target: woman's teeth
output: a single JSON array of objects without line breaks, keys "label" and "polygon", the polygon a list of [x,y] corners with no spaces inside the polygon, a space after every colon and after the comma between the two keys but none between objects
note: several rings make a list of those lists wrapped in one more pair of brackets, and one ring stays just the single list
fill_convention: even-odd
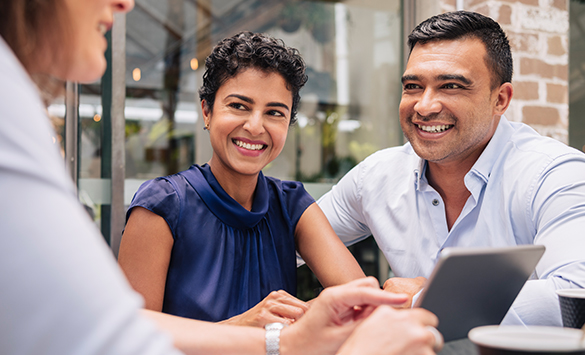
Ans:
[{"label": "woman's teeth", "polygon": [[454,125],[447,125],[429,126],[417,125],[419,129],[431,133],[438,133],[443,132],[447,130],[453,126]]},{"label": "woman's teeth", "polygon": [[260,150],[264,148],[264,145],[262,144],[253,144],[242,142],[243,141],[234,140],[234,142],[236,145],[245,149],[252,150]]},{"label": "woman's teeth", "polygon": [[107,26],[104,24],[99,24],[98,26],[98,30],[103,34],[101,35],[105,35],[107,31]]}]

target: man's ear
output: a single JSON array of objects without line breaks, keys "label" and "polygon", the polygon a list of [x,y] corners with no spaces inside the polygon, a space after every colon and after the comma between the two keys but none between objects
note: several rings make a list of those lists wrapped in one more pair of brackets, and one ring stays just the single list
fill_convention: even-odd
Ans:
[{"label": "man's ear", "polygon": [[500,116],[504,114],[508,107],[512,98],[513,94],[513,87],[511,83],[508,82],[501,85],[497,90],[497,95],[495,98],[494,114]]}]

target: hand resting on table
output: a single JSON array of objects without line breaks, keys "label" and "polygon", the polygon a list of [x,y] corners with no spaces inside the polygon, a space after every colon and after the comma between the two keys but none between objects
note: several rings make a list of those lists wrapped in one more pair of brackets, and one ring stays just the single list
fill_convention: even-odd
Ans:
[{"label": "hand resting on table", "polygon": [[297,320],[307,311],[309,307],[307,303],[296,298],[283,290],[272,292],[254,307],[243,313],[221,322],[225,324],[249,326],[263,327],[267,324],[277,322],[291,325]]}]

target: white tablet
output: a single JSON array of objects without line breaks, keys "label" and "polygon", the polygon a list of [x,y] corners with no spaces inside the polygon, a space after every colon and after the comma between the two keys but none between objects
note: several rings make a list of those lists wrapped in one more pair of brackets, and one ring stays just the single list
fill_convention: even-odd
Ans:
[{"label": "white tablet", "polygon": [[442,252],[440,258],[415,305],[433,312],[440,319],[438,328],[446,341],[465,338],[471,329],[478,326],[499,324],[502,320],[521,289],[532,273],[545,250],[543,245],[523,245],[518,246],[499,248],[445,248]]}]

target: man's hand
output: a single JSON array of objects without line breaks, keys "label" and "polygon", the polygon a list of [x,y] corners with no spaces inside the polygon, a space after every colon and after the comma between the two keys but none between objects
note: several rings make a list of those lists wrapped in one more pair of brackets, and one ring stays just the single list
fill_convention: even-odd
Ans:
[{"label": "man's hand", "polygon": [[424,355],[434,354],[442,348],[444,342],[438,332],[432,332],[430,327],[436,327],[438,321],[436,316],[424,309],[402,310],[397,310],[387,306],[380,306],[361,324],[355,330],[339,351],[338,355],[355,355],[359,354],[376,355],[396,355],[401,354]]},{"label": "man's hand", "polygon": [[395,306],[400,305],[407,300],[407,296],[381,291],[377,279],[369,277],[356,280],[340,286],[326,288],[312,303],[310,308],[304,316],[290,327],[283,329],[281,337],[281,354],[335,354],[343,343],[358,325],[374,311],[378,305],[388,305]]},{"label": "man's hand", "polygon": [[254,307],[243,313],[221,322],[225,324],[249,326],[263,327],[267,324],[277,322],[287,324],[292,324],[302,316],[309,308],[308,304],[292,296],[283,290],[271,292],[268,296]]},{"label": "man's hand", "polygon": [[412,298],[423,288],[427,278],[421,277],[417,277],[413,279],[409,278],[404,278],[394,277],[389,279],[385,282],[383,287],[385,291],[396,293],[407,294],[409,297],[408,301],[401,306],[403,308],[410,308],[412,304]]}]

